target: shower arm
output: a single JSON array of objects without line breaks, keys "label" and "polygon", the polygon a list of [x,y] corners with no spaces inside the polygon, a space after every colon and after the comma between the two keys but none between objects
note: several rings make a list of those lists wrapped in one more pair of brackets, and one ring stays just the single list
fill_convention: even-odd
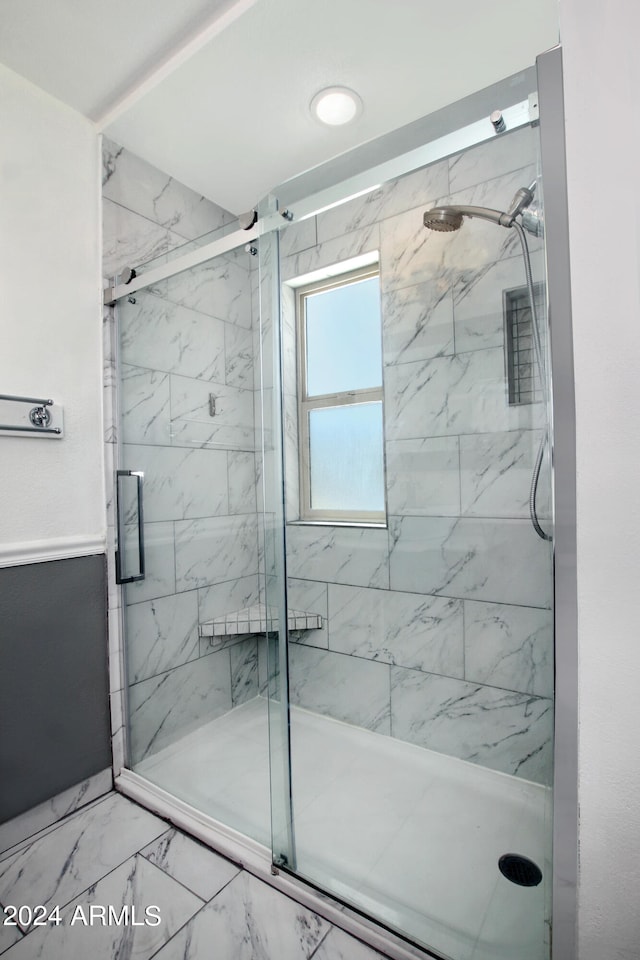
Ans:
[{"label": "shower arm", "polygon": [[515,218],[507,213],[489,208],[474,206],[460,205],[456,205],[447,209],[455,210],[459,214],[466,217],[487,220],[507,228],[512,227]]}]

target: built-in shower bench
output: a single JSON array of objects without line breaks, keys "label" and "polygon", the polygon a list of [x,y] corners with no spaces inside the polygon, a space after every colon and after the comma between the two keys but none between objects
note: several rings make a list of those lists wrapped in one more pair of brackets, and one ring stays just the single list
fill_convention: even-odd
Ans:
[{"label": "built-in shower bench", "polygon": [[[199,624],[199,634],[201,638],[207,638],[213,645],[218,637],[222,643],[229,638],[246,636],[250,634],[262,634],[278,630],[279,619],[277,608],[260,603],[228,613],[221,616]],[[287,619],[289,631],[302,631],[322,628],[323,620],[321,615],[304,611],[289,609]]]}]

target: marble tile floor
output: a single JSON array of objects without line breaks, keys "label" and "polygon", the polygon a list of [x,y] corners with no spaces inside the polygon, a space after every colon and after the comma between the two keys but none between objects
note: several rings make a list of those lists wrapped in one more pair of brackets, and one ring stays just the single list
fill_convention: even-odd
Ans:
[{"label": "marble tile floor", "polygon": [[[0,956],[9,960],[150,960],[261,960],[384,960],[379,954],[309,910],[120,795],[113,792],[37,835],[26,843],[0,855],[0,909],[4,920],[15,918],[10,905],[27,907],[17,915],[18,926],[0,925]],[[60,922],[29,923],[35,915],[45,917],[41,904],[47,916],[58,905]]]},{"label": "marble tile floor", "polygon": [[[424,945],[457,960],[545,960],[550,876],[550,790],[542,786],[294,707],[291,711],[292,788],[298,874]],[[258,697],[193,732],[140,764],[135,771],[215,819],[270,847],[269,755],[267,701]],[[538,863],[545,878],[538,887],[522,888],[509,883],[497,870],[498,857],[505,853],[521,853]]]}]

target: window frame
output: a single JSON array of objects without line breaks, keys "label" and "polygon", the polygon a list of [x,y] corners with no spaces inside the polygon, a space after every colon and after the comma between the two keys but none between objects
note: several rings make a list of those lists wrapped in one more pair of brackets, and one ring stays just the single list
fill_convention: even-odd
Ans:
[{"label": "window frame", "polygon": [[[306,299],[315,294],[380,276],[379,262],[328,277],[296,288],[297,373],[298,377],[297,403],[298,415],[298,459],[300,504],[299,508],[300,522],[309,523],[330,523],[346,525],[361,525],[387,527],[386,495],[386,461],[384,435],[383,356],[381,350],[381,383],[379,387],[364,388],[309,397],[307,391]],[[311,490],[309,413],[315,409],[360,405],[379,401],[382,411],[382,439],[384,508],[380,511],[350,510],[346,511],[313,509],[311,505]],[[380,336],[382,339],[382,308],[380,314]]]}]

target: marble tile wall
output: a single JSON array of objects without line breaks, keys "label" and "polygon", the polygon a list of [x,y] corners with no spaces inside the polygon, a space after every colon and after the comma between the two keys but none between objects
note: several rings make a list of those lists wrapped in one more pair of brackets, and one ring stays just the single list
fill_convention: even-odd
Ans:
[{"label": "marble tile wall", "polygon": [[[105,433],[109,505],[110,609],[110,659],[115,771],[124,763],[125,710],[130,720],[132,762],[137,762],[202,723],[257,694],[257,644],[254,638],[215,652],[198,638],[198,622],[258,602],[258,570],[251,272],[251,257],[231,254],[141,291],[118,306],[119,344],[112,309],[105,309]],[[235,219],[231,214],[105,138],[103,145],[104,277],[161,256],[203,236],[220,233]],[[122,590],[115,586],[113,484],[118,442],[124,469],[143,469],[147,578]],[[127,672],[120,633],[123,602],[127,626]],[[116,352],[121,377],[120,411],[116,402]],[[215,417],[209,411],[211,393],[215,398]],[[124,522],[136,521],[130,512]]]},{"label": "marble tile wall", "polygon": [[[290,683],[293,703],[483,765],[532,780],[550,782],[553,661],[551,549],[533,532],[528,513],[529,482],[546,420],[544,405],[509,406],[505,370],[503,290],[526,284],[523,263],[515,233],[477,219],[451,234],[430,233],[422,225],[422,212],[437,203],[465,203],[505,209],[517,188],[536,178],[536,131],[521,130],[420,171],[287,229],[281,236],[283,299],[286,503],[289,604],[324,615],[324,630],[293,635]],[[382,529],[303,525],[298,520],[295,327],[293,290],[286,282],[359,255],[378,251],[381,275],[388,528]],[[549,526],[548,465],[546,457],[539,498],[540,515]],[[544,282],[544,263],[540,240],[532,243],[533,278]]]}]

